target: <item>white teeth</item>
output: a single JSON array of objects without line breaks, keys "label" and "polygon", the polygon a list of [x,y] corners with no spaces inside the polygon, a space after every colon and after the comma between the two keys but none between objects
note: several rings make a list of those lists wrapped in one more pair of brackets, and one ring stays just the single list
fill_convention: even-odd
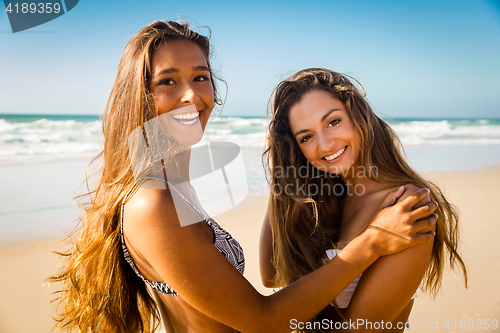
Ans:
[{"label": "white teeth", "polygon": [[194,120],[186,121],[181,121],[182,123],[186,125],[190,125],[194,123],[196,120],[197,119],[192,119]]},{"label": "white teeth", "polygon": [[344,151],[346,147],[344,147],[332,155],[328,156],[325,156],[324,158],[329,161],[329,160],[333,160],[334,159],[341,155]]},{"label": "white teeth", "polygon": [[187,120],[187,122],[185,121],[181,121],[182,123],[187,124],[192,124],[198,118],[199,114],[198,112],[192,112],[194,113],[184,114],[180,114],[172,115],[173,118],[179,120]]}]

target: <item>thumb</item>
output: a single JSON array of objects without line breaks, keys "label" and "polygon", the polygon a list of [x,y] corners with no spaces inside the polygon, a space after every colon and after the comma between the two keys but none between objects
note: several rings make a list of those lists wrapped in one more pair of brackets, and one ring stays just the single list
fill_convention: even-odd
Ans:
[{"label": "thumb", "polygon": [[381,205],[381,208],[386,208],[394,205],[400,197],[401,197],[405,190],[404,186],[402,186],[396,190],[390,192],[386,197]]}]

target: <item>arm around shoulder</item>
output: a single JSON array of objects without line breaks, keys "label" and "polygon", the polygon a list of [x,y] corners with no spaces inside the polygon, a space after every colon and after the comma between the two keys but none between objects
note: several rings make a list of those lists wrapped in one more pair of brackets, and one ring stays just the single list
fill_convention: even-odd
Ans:
[{"label": "arm around shoulder", "polygon": [[243,332],[290,332],[290,320],[307,321],[318,313],[327,305],[358,275],[377,259],[377,254],[365,247],[370,233],[359,237],[349,245],[349,250],[323,267],[270,296],[262,296],[253,287],[223,256],[197,225],[180,226],[175,213],[175,208],[167,191],[155,190],[149,192],[128,203],[126,207],[126,233],[134,248],[154,269],[182,298],[200,311],[218,321]]}]

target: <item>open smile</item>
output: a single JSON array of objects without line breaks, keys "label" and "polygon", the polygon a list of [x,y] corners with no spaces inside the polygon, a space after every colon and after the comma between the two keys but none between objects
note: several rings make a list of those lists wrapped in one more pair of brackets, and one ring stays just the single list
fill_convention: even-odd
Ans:
[{"label": "open smile", "polygon": [[181,111],[171,115],[172,118],[178,122],[185,126],[190,126],[192,125],[199,120],[199,118],[202,112],[202,110],[197,110],[195,106],[193,105],[189,105],[178,110]]},{"label": "open smile", "polygon": [[201,112],[192,112],[194,113],[172,115],[174,116],[171,117],[175,119],[185,125],[191,125],[199,119],[199,116]]},{"label": "open smile", "polygon": [[329,162],[332,162],[339,159],[343,156],[343,154],[348,146],[345,146],[334,153],[326,156],[322,157],[322,160],[325,160]]}]

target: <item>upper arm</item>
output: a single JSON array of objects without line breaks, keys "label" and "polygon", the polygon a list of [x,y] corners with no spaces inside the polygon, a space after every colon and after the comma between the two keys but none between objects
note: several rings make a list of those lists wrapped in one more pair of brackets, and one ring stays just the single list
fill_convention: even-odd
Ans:
[{"label": "upper arm", "polygon": [[423,277],[428,265],[432,249],[432,242],[418,245],[396,254],[389,256],[381,257],[364,272],[356,289],[345,315],[353,320],[362,319],[373,322],[385,322],[392,321],[405,307],[418,287]]},{"label": "upper arm", "polygon": [[268,210],[266,212],[261,232],[259,248],[259,258],[260,270],[262,282],[265,287],[271,288],[276,287],[275,282],[276,271],[272,261],[273,261],[273,239],[272,230],[270,224]]},{"label": "upper arm", "polygon": [[254,326],[256,316],[260,315],[262,297],[251,285],[229,262],[217,249],[196,224],[181,227],[177,217],[175,207],[167,191],[146,190],[143,198],[127,204],[125,213],[126,219],[124,227],[128,240],[136,252],[152,266],[155,272],[175,290],[183,299],[203,313],[227,325],[240,330]]},{"label": "upper arm", "polygon": [[[426,242],[426,243],[415,246],[393,255],[381,257],[364,272],[356,289],[346,312],[346,316],[354,320],[358,319],[362,319],[373,322],[391,321],[397,317],[406,307],[412,296],[417,289],[427,269],[431,255],[433,242]],[[414,186],[404,187],[408,188],[399,200],[403,200],[420,188]],[[416,208],[430,201],[430,197],[426,197],[414,207]]]}]

